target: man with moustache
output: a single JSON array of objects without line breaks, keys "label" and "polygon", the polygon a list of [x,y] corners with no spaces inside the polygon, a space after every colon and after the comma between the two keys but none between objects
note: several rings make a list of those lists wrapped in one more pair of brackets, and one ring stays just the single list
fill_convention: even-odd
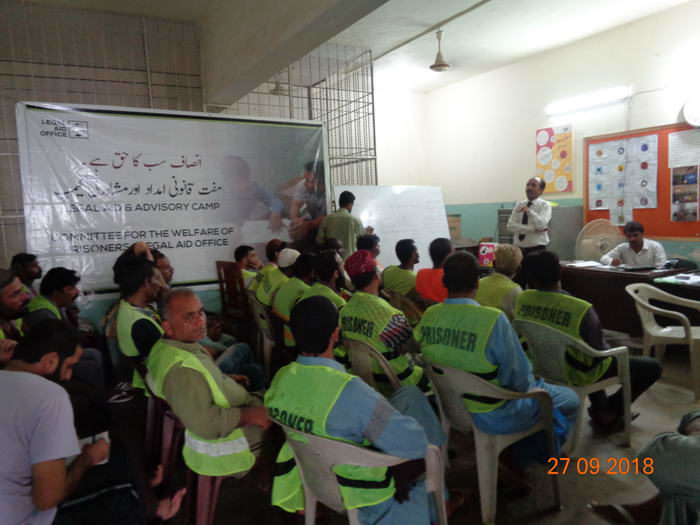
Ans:
[{"label": "man with moustache", "polygon": [[22,283],[12,270],[0,269],[0,368],[5,366],[12,357],[14,349],[17,343],[23,336],[21,319],[27,312],[26,308],[31,298],[29,293],[27,293]]},{"label": "man with moustache", "polygon": [[33,287],[33,282],[41,278],[42,276],[42,269],[38,262],[36,255],[25,253],[18,253],[13,256],[11,262],[11,270],[17,275],[29,294],[34,297],[37,294]]}]

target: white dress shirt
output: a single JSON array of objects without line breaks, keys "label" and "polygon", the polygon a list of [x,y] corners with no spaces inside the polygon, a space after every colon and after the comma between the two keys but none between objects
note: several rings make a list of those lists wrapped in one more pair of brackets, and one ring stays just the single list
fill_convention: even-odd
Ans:
[{"label": "white dress shirt", "polygon": [[[513,209],[507,225],[507,229],[514,234],[514,245],[521,247],[532,247],[541,245],[545,246],[549,244],[548,225],[552,216],[551,206],[548,202],[538,197],[532,201],[529,211],[528,224],[522,224],[523,212],[518,210],[529,202],[527,199],[518,201]],[[520,240],[519,234],[525,234],[524,240]]]},{"label": "white dress shirt", "polygon": [[633,250],[628,243],[622,243],[606,254],[601,257],[601,263],[609,265],[613,259],[620,259],[623,264],[633,266],[653,266],[658,268],[664,265],[667,259],[664,248],[660,243],[648,239],[644,239],[642,248],[638,253]]}]

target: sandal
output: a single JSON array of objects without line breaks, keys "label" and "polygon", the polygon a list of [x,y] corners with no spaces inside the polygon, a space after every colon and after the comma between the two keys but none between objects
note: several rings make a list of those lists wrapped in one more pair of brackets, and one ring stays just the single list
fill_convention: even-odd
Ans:
[{"label": "sandal", "polygon": [[[616,504],[600,505],[595,501],[593,501],[587,505],[587,509],[603,520],[612,525],[636,525],[636,520],[623,505]],[[610,515],[612,514],[616,514],[616,516]]]}]

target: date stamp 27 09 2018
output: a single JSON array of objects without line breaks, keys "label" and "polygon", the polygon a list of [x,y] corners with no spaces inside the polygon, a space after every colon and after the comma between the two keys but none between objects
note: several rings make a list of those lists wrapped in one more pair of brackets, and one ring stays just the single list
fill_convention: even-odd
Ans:
[{"label": "date stamp 27 09 2018", "polygon": [[636,475],[640,474],[651,475],[654,471],[653,458],[636,458],[630,459],[626,457],[617,458],[613,457],[603,460],[594,457],[590,458],[583,457],[577,458],[559,457],[561,458],[550,457],[547,461],[549,467],[547,473],[549,475],[564,475],[568,474],[587,475],[626,475],[631,474]]}]

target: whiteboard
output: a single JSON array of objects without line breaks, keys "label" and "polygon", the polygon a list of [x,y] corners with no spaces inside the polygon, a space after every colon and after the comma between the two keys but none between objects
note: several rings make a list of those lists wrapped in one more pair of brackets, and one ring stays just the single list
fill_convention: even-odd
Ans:
[{"label": "whiteboard", "polygon": [[334,186],[334,193],[337,199],[343,191],[350,191],[357,197],[351,214],[361,219],[363,226],[372,226],[379,237],[381,251],[378,260],[383,267],[399,264],[395,251],[395,245],[400,239],[410,238],[414,240],[418,248],[420,261],[414,269],[431,268],[432,264],[428,251],[431,241],[439,237],[450,238],[441,186]]}]

